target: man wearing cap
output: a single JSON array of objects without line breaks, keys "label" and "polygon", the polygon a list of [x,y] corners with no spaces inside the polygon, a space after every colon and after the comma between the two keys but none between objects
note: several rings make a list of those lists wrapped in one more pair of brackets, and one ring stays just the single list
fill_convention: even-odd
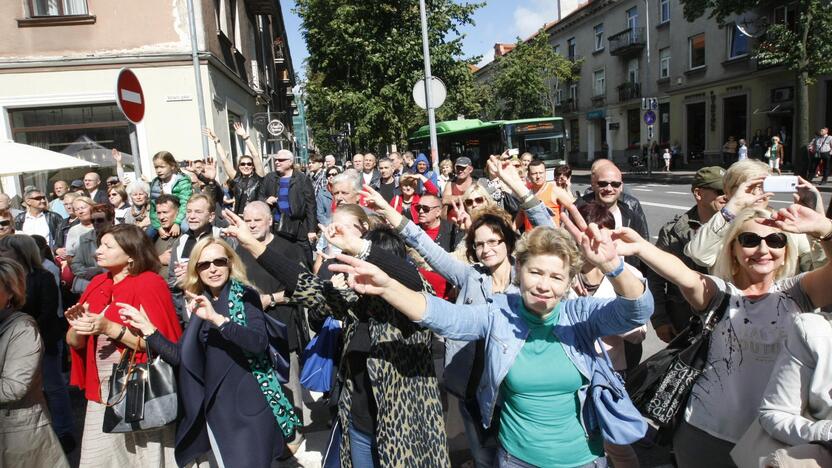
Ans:
[{"label": "man wearing cap", "polygon": [[[723,190],[723,178],[725,170],[719,166],[703,167],[695,173],[692,190],[696,205],[661,228],[656,242],[656,246],[678,257],[690,268],[703,273],[707,273],[707,268],[699,266],[684,254],[684,248],[699,228],[721,210],[726,201]],[[667,343],[688,325],[692,312],[677,286],[648,269],[646,273],[648,283],[654,298],[654,311],[651,322],[659,338]]]},{"label": "man wearing cap", "polygon": [[455,201],[459,201],[468,188],[472,185],[473,181],[471,175],[473,171],[473,167],[470,158],[463,156],[456,159],[454,166],[454,180],[446,184],[442,195],[443,217],[454,222],[456,218],[456,213],[453,206]]},{"label": "man wearing cap", "polygon": [[85,175],[83,181],[84,185],[89,197],[97,204],[109,204],[109,199],[106,190],[100,190],[101,178],[96,172],[90,172]]},{"label": "man wearing cap", "polygon": [[84,186],[84,182],[80,179],[74,179],[70,184],[70,192],[83,194],[81,195],[86,196],[86,192]]}]

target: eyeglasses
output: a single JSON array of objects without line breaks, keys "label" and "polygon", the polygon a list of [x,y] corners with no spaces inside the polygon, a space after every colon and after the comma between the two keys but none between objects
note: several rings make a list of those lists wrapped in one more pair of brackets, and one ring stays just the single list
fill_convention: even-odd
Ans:
[{"label": "eyeglasses", "polygon": [[484,197],[476,197],[474,198],[464,200],[464,205],[469,208],[475,205],[480,205],[486,202]]},{"label": "eyeglasses", "polygon": [[773,233],[766,236],[762,237],[755,233],[749,232],[744,232],[738,235],[737,240],[742,247],[749,248],[755,248],[759,246],[763,240],[765,240],[767,247],[773,249],[781,249],[785,247],[787,243],[787,236],[783,233]]},{"label": "eyeglasses", "polygon": [[616,189],[621,187],[623,183],[620,181],[598,181],[597,184],[599,188],[606,188],[607,186],[611,186]]},{"label": "eyeglasses", "polygon": [[505,241],[502,239],[492,239],[482,242],[475,242],[474,245],[475,250],[481,250],[486,246],[493,249]]},{"label": "eyeglasses", "polygon": [[432,206],[419,204],[415,206],[417,212],[422,213],[427,213],[436,208],[439,208],[439,206]]},{"label": "eyeglasses", "polygon": [[196,269],[201,272],[207,270],[212,265],[218,268],[223,268],[228,266],[229,259],[225,257],[219,257],[212,260],[201,261],[196,264]]},{"label": "eyeglasses", "polygon": [[253,163],[251,162],[240,162],[239,165],[241,167],[249,167],[253,166]]},{"label": "eyeglasses", "polygon": [[9,220],[0,220],[0,227],[7,227],[11,225],[11,221]]},{"label": "eyeglasses", "polygon": [[30,200],[42,201],[46,199],[46,197],[42,195],[40,196],[34,196],[27,198]]}]

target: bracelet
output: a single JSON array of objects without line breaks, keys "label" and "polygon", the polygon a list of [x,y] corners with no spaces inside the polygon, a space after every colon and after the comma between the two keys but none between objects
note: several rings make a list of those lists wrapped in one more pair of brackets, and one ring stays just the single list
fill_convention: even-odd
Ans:
[{"label": "bracelet", "polygon": [[830,229],[830,230],[828,233],[821,237],[819,237],[816,239],[822,242],[832,240],[832,229]]},{"label": "bracelet", "polygon": [[622,274],[625,268],[625,263],[623,259],[620,259],[620,263],[618,267],[614,270],[610,272],[604,273],[605,276],[612,279],[617,277],[621,274]]},{"label": "bracelet", "polygon": [[368,240],[364,240],[364,245],[361,251],[355,257],[361,260],[365,260],[369,256],[372,245],[372,242]]},{"label": "bracelet", "polygon": [[247,136],[242,139],[245,141],[246,141],[250,139],[250,136]]},{"label": "bracelet", "polygon": [[403,216],[400,222],[395,228],[395,230],[399,233],[403,232],[409,220],[407,217]]},{"label": "bracelet", "polygon": [[127,328],[125,325],[122,325],[122,327],[119,334],[113,339],[116,341],[120,341],[124,336],[126,332]]},{"label": "bracelet", "polygon": [[529,203],[535,198],[535,194],[530,188],[529,190],[524,197],[523,195],[521,200],[521,204],[524,205]]},{"label": "bracelet", "polygon": [[723,207],[720,211],[720,213],[726,221],[730,223],[734,220],[736,216],[732,213],[725,207]]}]

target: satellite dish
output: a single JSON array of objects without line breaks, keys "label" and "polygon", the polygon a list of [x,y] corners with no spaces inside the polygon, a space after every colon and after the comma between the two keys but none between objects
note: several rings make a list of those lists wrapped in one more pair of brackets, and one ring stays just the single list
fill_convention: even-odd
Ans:
[{"label": "satellite dish", "polygon": [[737,18],[735,24],[739,32],[744,35],[751,38],[757,38],[763,35],[767,29],[769,24],[767,17],[747,13]]}]

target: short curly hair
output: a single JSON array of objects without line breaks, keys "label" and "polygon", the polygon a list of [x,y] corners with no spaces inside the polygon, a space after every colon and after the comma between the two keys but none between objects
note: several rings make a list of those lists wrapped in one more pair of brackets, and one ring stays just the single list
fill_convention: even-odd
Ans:
[{"label": "short curly hair", "polygon": [[517,263],[521,268],[531,257],[542,255],[553,255],[562,259],[565,266],[569,267],[568,276],[570,284],[583,265],[583,260],[576,244],[569,234],[564,229],[539,226],[523,234],[515,246],[514,255]]}]

